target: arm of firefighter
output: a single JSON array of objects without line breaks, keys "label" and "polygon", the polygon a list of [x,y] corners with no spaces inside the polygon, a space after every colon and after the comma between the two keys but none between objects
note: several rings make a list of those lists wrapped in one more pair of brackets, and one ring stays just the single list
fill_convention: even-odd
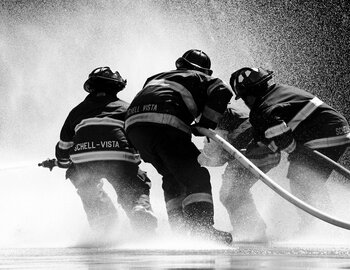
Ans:
[{"label": "arm of firefighter", "polygon": [[265,173],[275,167],[279,164],[281,159],[281,155],[279,151],[274,152],[266,145],[261,142],[257,142],[253,141],[248,144],[248,145],[244,155],[261,170]]},{"label": "arm of firefighter", "polygon": [[265,138],[269,140],[270,141],[269,148],[273,151],[281,150],[286,152],[289,154],[293,152],[295,150],[296,146],[296,142],[293,136],[292,130],[287,125],[283,120],[276,118],[275,118],[272,125],[265,131]]},{"label": "arm of firefighter", "polygon": [[207,90],[207,100],[198,123],[199,126],[212,129],[215,129],[220,119],[227,108],[227,106],[233,95],[231,90],[222,80],[218,79],[213,79],[210,83]]},{"label": "arm of firefighter", "polygon": [[55,155],[57,160],[57,166],[61,168],[67,168],[71,165],[71,161],[69,157],[69,151],[70,147],[67,147],[71,144],[60,140],[56,145],[55,151]]},{"label": "arm of firefighter", "polygon": [[55,154],[57,161],[57,166],[61,168],[67,168],[71,165],[70,154],[70,150],[74,145],[73,139],[75,132],[73,127],[71,127],[70,122],[71,113],[70,113],[67,118],[61,130],[60,135],[60,139],[55,148]]}]

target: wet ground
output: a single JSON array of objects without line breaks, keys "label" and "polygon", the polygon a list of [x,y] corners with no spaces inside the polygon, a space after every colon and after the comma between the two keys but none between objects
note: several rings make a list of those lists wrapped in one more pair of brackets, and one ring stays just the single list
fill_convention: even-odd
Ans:
[{"label": "wet ground", "polygon": [[350,247],[298,247],[278,245],[246,244],[238,243],[228,248],[202,249],[160,249],[100,248],[94,247],[80,248],[28,248],[0,249],[0,269],[84,269],[93,270],[130,269],[251,269],[277,269],[350,269]]}]

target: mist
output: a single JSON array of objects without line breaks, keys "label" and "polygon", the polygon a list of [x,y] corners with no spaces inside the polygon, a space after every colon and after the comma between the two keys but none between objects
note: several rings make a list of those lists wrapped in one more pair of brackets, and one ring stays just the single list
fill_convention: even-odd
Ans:
[{"label": "mist", "polygon": [[[274,4],[263,1],[221,1],[217,0],[195,1],[142,1],[112,0],[88,1],[17,1],[3,0],[0,5],[0,168],[0,212],[2,216],[0,227],[0,241],[2,246],[68,245],[78,240],[88,227],[81,203],[71,183],[64,179],[64,171],[56,168],[52,172],[38,167],[37,163],[45,159],[54,157],[54,148],[59,138],[60,129],[70,110],[86,97],[82,86],[91,71],[98,66],[108,66],[117,71],[128,81],[126,88],[118,95],[121,99],[130,102],[148,77],[159,72],[174,69],[176,59],[189,49],[195,48],[203,50],[211,57],[213,74],[227,82],[232,72],[243,66],[262,66],[275,71],[277,80],[310,90],[339,110],[349,119],[349,38],[349,4],[345,1],[310,1],[304,4],[298,4],[293,1],[282,1]],[[255,199],[269,227],[268,232],[277,237],[288,238],[296,226],[295,208],[259,182],[254,188]],[[146,170],[153,182],[151,194],[152,205],[161,225],[166,227],[165,205],[163,201],[160,177],[150,165],[143,163],[142,168]],[[348,210],[348,191],[342,178],[335,175],[329,186],[339,210],[340,217],[350,220]],[[211,169],[217,223],[220,228],[230,229],[227,214],[218,201],[218,194],[223,168]],[[283,166],[270,174],[288,189],[288,183],[284,178],[286,172]],[[350,236],[341,229],[327,227],[323,230],[340,234],[348,240]],[[236,106],[246,109],[242,103],[237,101]],[[115,196],[106,183],[114,202]],[[200,148],[202,141],[195,139]],[[119,206],[121,218],[123,213]]]}]

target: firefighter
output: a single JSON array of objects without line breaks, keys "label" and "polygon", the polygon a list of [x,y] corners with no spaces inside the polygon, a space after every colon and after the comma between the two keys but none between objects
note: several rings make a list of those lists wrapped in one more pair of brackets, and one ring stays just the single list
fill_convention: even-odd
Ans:
[{"label": "firefighter", "polygon": [[[291,191],[300,199],[321,209],[326,209],[326,205],[331,205],[330,199],[326,189],[325,184],[333,169],[324,160],[320,160],[309,151],[305,151],[305,147],[315,149],[337,162],[345,152],[350,142],[350,131],[348,122],[341,114],[312,94],[304,90],[291,86],[271,82],[273,72],[262,68],[253,68],[245,67],[236,71],[231,75],[230,84],[236,96],[236,100],[241,98],[250,109],[249,119],[254,129],[254,140],[265,144],[273,151],[282,150],[288,154],[289,165],[287,177],[290,181]],[[304,214],[299,211],[300,218],[299,231],[306,231],[313,221],[311,217]]]},{"label": "firefighter", "polygon": [[152,211],[149,199],[150,186],[151,182],[144,171],[139,168],[140,160],[138,153],[130,145],[126,137],[124,126],[124,119],[129,104],[117,97],[117,93],[125,88],[127,81],[122,78],[118,71],[114,72],[108,67],[100,67],[92,70],[83,86],[84,90],[89,93],[85,99],[71,111],[65,121],[60,134],[60,139],[56,146],[56,155],[58,166],[68,168],[66,175],[75,187],[84,207],[90,227],[96,232],[106,233],[112,231],[117,220],[117,211],[110,198],[103,188],[103,178],[108,180],[117,193],[118,200],[128,217],[135,230],[153,232],[157,225],[157,220]]},{"label": "firefighter", "polygon": [[198,163],[197,158],[200,152],[191,140],[192,133],[196,136],[201,136],[195,126],[215,128],[218,120],[226,108],[228,103],[233,95],[232,90],[221,80],[212,76],[211,61],[207,54],[200,50],[191,49],[176,60],[176,70],[160,73],[147,79],[142,89],[132,101],[127,113],[126,122],[126,132],[133,145],[140,151],[141,158],[146,162],[151,163],[162,177],[162,185],[170,227],[175,231],[180,230],[184,224],[190,235],[203,237],[228,243],[232,242],[232,237],[230,233],[219,231],[214,228],[214,212],[209,171]]},{"label": "firefighter", "polygon": [[[198,159],[202,166],[217,167],[227,164],[224,171],[219,196],[221,202],[227,210],[232,227],[232,233],[235,239],[239,241],[247,241],[262,242],[267,241],[266,230],[266,226],[256,207],[252,196],[251,189],[259,179],[252,174],[249,170],[245,168],[221,146],[215,141],[204,139],[204,146]],[[251,143],[253,136],[253,131],[247,113],[232,106],[229,106],[220,120],[215,132],[237,149],[243,151],[243,154],[261,170],[266,173],[274,167],[278,165],[280,161],[280,151],[274,152],[264,145]]]}]

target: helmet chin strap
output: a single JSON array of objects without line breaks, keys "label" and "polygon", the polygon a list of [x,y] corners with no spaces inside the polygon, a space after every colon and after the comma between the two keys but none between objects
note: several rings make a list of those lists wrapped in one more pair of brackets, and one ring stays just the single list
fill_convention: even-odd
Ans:
[{"label": "helmet chin strap", "polygon": [[99,97],[105,96],[108,95],[104,92],[96,92],[96,96]]}]

